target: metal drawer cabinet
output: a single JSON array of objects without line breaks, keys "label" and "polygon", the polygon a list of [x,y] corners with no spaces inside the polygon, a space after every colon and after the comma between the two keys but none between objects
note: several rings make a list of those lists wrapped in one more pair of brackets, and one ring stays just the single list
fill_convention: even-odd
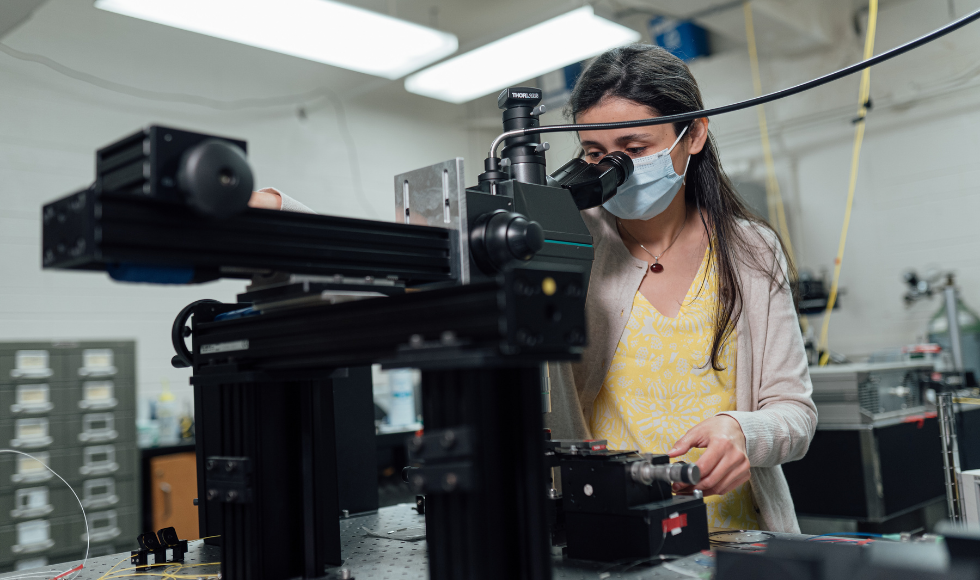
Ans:
[{"label": "metal drawer cabinet", "polygon": [[[112,509],[88,512],[89,538],[93,547],[110,544],[117,548],[119,545],[130,546],[124,549],[138,549],[136,538],[140,532],[139,517],[139,511],[137,505],[126,508]],[[71,528],[70,539],[76,548],[84,549],[86,542],[85,523],[79,520],[74,522]]]},{"label": "metal drawer cabinet", "polygon": [[96,342],[86,341],[79,347],[68,352],[64,361],[66,375],[70,382],[72,405],[80,412],[119,411],[133,413],[136,405],[135,388],[135,343],[116,341]]},{"label": "metal drawer cabinet", "polygon": [[108,476],[94,478],[83,481],[80,485],[76,486],[76,490],[86,510],[99,510],[113,508],[126,508],[139,505],[137,481],[131,478],[119,478]]},{"label": "metal drawer cabinet", "polygon": [[75,548],[71,540],[71,534],[77,524],[75,520],[83,520],[79,517],[49,518],[40,518],[18,522],[0,527],[0,565],[10,564],[16,561],[40,557],[48,557],[50,561],[57,561],[57,556],[72,552]]},{"label": "metal drawer cabinet", "polygon": [[63,486],[64,484],[45,468],[45,464],[49,466],[67,480],[70,467],[70,450],[55,450],[26,450],[33,458],[8,453],[0,454],[0,493],[8,493],[17,488],[28,487],[39,485]]},{"label": "metal drawer cabinet", "polygon": [[102,377],[76,378],[69,382],[68,391],[68,406],[76,413],[99,412],[135,412],[135,380],[131,377],[109,376]]},{"label": "metal drawer cabinet", "polygon": [[55,479],[43,483],[30,485],[18,488],[0,495],[0,521],[7,523],[15,523],[23,520],[81,515],[81,509],[72,492],[59,480]]},{"label": "metal drawer cabinet", "polygon": [[47,416],[33,416],[0,421],[0,447],[22,451],[33,454],[35,451],[48,450],[55,448],[73,446],[73,442],[68,439],[68,417],[60,416],[51,417]]},{"label": "metal drawer cabinet", "polygon": [[0,384],[0,417],[13,419],[46,416],[60,416],[78,412],[73,391],[68,387],[68,383],[49,381],[35,381]]},{"label": "metal drawer cabinet", "polygon": [[[0,522],[13,523],[21,520],[82,515],[79,502],[68,488],[59,480],[55,479],[44,483],[18,488],[0,495]],[[136,480],[128,479],[119,480],[113,477],[101,477],[87,480],[72,486],[86,511],[128,507],[138,505]]]},{"label": "metal drawer cabinet", "polygon": [[101,411],[80,413],[70,418],[70,421],[66,428],[66,437],[71,446],[86,446],[103,443],[132,443],[136,441],[135,418],[132,413],[122,413],[114,411]]},{"label": "metal drawer cabinet", "polygon": [[132,383],[135,374],[134,369],[134,362],[135,352],[134,343],[122,341],[108,341],[104,342],[86,341],[80,347],[68,351],[64,365],[67,377],[73,380],[121,379]]},{"label": "metal drawer cabinet", "polygon": [[68,459],[67,473],[60,474],[74,486],[85,480],[102,477],[111,477],[123,479],[133,478],[135,471],[137,455],[135,446],[131,443],[124,445],[113,443],[102,443],[93,445],[88,445],[75,449]]},{"label": "metal drawer cabinet", "polygon": [[0,385],[6,385],[25,382],[44,382],[60,384],[65,382],[68,377],[65,371],[67,349],[55,346],[50,343],[19,343],[15,345],[7,344],[0,345]]}]

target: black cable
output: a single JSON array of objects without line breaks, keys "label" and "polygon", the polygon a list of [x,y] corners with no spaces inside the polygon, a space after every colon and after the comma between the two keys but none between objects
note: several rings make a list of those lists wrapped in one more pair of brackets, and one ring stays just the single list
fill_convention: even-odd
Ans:
[{"label": "black cable", "polygon": [[[716,108],[660,117],[630,121],[602,123],[551,125],[524,129],[523,135],[573,131],[621,129],[691,121],[697,119],[736,111],[767,103],[806,91],[850,75],[898,56],[942,37],[980,19],[980,10],[977,10],[932,32],[885,52],[815,79],[778,91]],[[490,152],[495,155],[495,151]]]}]

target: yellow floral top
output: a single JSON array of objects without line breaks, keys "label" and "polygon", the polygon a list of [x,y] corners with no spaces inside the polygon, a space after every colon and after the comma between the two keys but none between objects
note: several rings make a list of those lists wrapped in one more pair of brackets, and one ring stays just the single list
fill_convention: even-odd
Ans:
[{"label": "yellow floral top", "polygon": [[[669,318],[659,313],[639,291],[635,295],[631,315],[593,408],[590,424],[593,437],[607,440],[610,449],[636,449],[643,452],[666,453],[681,436],[698,423],[721,412],[735,410],[736,338],[734,331],[727,339],[719,352],[722,371],[714,371],[710,364],[717,290],[716,260],[708,260],[707,252],[676,318]],[[759,529],[748,482],[723,496],[705,497],[709,529]],[[674,460],[695,463],[705,450],[692,449]]]}]

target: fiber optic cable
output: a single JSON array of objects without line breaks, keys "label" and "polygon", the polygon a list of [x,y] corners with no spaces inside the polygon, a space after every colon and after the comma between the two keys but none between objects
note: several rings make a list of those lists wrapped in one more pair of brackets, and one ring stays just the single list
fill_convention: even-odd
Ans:
[{"label": "fiber optic cable", "polygon": [[795,95],[864,70],[925,45],[972,23],[980,19],[980,8],[938,29],[891,49],[817,78],[763,95],[749,99],[714,108],[652,118],[618,122],[550,125],[531,127],[504,132],[496,137],[491,144],[487,161],[489,165],[495,158],[499,161],[496,152],[503,141],[515,137],[548,133],[593,130],[610,130],[688,122],[698,119],[741,110]]},{"label": "fiber optic cable", "polygon": [[[817,352],[823,351],[819,362],[820,366],[826,366],[829,360],[828,336],[831,313],[837,297],[842,263],[851,216],[859,166],[860,155],[865,129],[865,122],[870,102],[870,69],[863,69],[859,91],[859,106],[856,124],[848,192],[843,224],[840,236],[838,251],[834,263],[834,274],[823,319]],[[870,59],[873,53],[878,7],[878,0],[869,0],[869,17],[864,52],[864,60]]]},{"label": "fiber optic cable", "polygon": [[90,547],[89,526],[84,506],[75,491],[67,481],[44,462],[27,453],[15,450],[7,449],[0,449],[0,453],[8,453],[22,455],[40,463],[46,469],[64,483],[72,493],[78,503],[82,513],[86,531],[86,552],[81,564],[56,576],[55,578],[67,580],[71,577],[76,575],[83,569],[89,555]]},{"label": "fiber optic cable", "polygon": [[[767,122],[764,104],[756,105],[762,148],[767,172],[766,189],[768,205],[771,213],[775,213],[775,221],[787,254],[791,261],[795,261],[793,249],[784,209],[784,205],[775,170],[773,157],[770,144]],[[752,13],[751,2],[745,2],[743,6],[746,32],[755,96],[763,95]]]}]

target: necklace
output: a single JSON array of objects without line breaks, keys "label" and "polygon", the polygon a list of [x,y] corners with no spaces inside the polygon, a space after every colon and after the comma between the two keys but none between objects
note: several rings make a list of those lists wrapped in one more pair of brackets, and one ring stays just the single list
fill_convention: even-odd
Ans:
[{"label": "necklace", "polygon": [[658,255],[655,255],[646,248],[625,226],[621,221],[617,219],[617,222],[629,236],[635,242],[647,253],[654,258],[654,263],[650,265],[650,271],[654,273],[661,273],[664,269],[663,265],[659,263],[659,258],[661,257],[672,247],[679,237],[686,225],[687,216],[685,211],[685,218],[684,223],[669,245]]}]

